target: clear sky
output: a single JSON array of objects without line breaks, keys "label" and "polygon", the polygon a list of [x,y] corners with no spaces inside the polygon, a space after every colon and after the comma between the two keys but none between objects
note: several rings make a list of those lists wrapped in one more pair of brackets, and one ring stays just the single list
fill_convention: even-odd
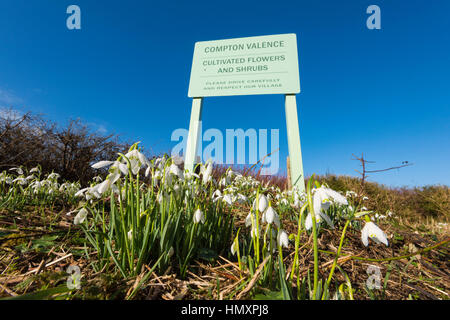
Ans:
[{"label": "clear sky", "polygon": [[[0,107],[13,107],[18,110],[42,113],[52,120],[63,123],[70,118],[80,118],[101,133],[117,133],[129,141],[140,141],[155,153],[168,151],[177,143],[170,141],[172,130],[179,128],[188,128],[192,100],[187,97],[194,42],[199,41],[288,33],[297,33],[301,90],[297,98],[305,175],[330,173],[357,175],[358,163],[352,160],[352,154],[364,154],[367,159],[376,161],[369,169],[382,169],[409,161],[413,166],[370,176],[369,180],[393,186],[440,184],[450,184],[450,18],[450,2],[445,0],[298,1],[185,1],[1,0],[0,5]],[[204,98],[203,129],[271,128],[280,129],[280,161],[283,171],[288,153],[283,95],[246,96]],[[81,7],[81,30],[68,30],[66,26],[66,9],[71,3]],[[369,30],[366,26],[366,8],[373,3],[381,8],[381,30]]]}]

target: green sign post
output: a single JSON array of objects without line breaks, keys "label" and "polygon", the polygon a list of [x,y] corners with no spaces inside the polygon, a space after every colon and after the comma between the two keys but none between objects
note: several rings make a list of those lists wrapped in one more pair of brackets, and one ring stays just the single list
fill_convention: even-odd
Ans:
[{"label": "green sign post", "polygon": [[212,96],[251,95],[259,94],[284,94],[289,153],[292,185],[298,187],[301,192],[305,190],[299,131],[296,100],[296,94],[300,92],[300,84],[298,66],[297,41],[295,34],[274,35],[199,42],[195,44],[188,95],[193,99],[185,159],[185,169],[193,171],[197,148],[200,137],[200,127],[203,97]]}]

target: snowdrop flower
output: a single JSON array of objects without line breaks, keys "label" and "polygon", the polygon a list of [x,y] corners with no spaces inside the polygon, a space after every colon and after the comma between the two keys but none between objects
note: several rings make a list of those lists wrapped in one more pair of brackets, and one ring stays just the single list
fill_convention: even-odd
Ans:
[{"label": "snowdrop flower", "polygon": [[52,173],[48,175],[48,179],[54,180],[52,179],[57,179],[61,176],[57,173],[52,172]]},{"label": "snowdrop flower", "polygon": [[230,207],[233,203],[233,200],[230,194],[225,194],[223,197],[223,202],[227,203]]},{"label": "snowdrop flower", "polygon": [[[129,160],[132,173],[135,175],[137,175],[142,165],[146,165],[149,163],[145,156],[140,152],[136,149],[134,149],[130,151],[124,156]],[[122,160],[125,161],[127,160]]]},{"label": "snowdrop flower", "polygon": [[350,190],[351,191],[346,191],[346,197],[350,197],[354,196],[355,197],[359,195],[355,192]]},{"label": "snowdrop flower", "polygon": [[99,193],[100,194],[102,194],[109,190],[116,181],[120,178],[120,174],[118,173],[111,173],[106,180],[99,184],[95,186],[94,186],[93,190]]},{"label": "snowdrop flower", "polygon": [[174,248],[171,246],[168,252],[168,256],[171,257],[173,256],[174,252]]},{"label": "snowdrop flower", "polygon": [[[330,206],[330,200],[332,200],[336,203],[343,205],[347,205],[348,203],[345,197],[335,191],[323,186],[314,190],[313,201],[313,207],[315,214],[316,222],[319,223],[323,220],[325,220],[327,224],[334,228],[333,224],[330,218],[325,212]],[[308,230],[312,228],[312,217],[310,212],[305,221],[305,228]]]},{"label": "snowdrop flower", "polygon": [[17,178],[12,181],[13,183],[16,182],[17,182],[21,185],[25,185],[27,184],[27,180],[24,178],[20,177],[18,178]]},{"label": "snowdrop flower", "polygon": [[185,179],[189,180],[195,177],[195,178],[199,179],[200,178],[199,175],[193,172],[186,171],[184,174],[185,178]]},{"label": "snowdrop flower", "polygon": [[257,225],[252,225],[251,234],[252,239],[254,237],[255,237],[259,238],[260,236],[260,228],[259,224],[257,229],[256,226]]},{"label": "snowdrop flower", "polygon": [[231,169],[230,167],[227,171],[226,176],[228,181],[231,182],[231,180],[235,174]]},{"label": "snowdrop flower", "polygon": [[173,174],[169,171],[171,170],[167,170],[165,171],[164,180],[165,184],[170,187],[172,184],[172,180],[173,180],[172,178]]},{"label": "snowdrop flower", "polygon": [[204,165],[201,167],[202,179],[203,184],[206,184],[212,180],[212,164],[209,160],[205,167]]},{"label": "snowdrop flower", "polygon": [[132,239],[132,229],[130,229],[127,234],[128,239],[131,241]]},{"label": "snowdrop flower", "polygon": [[336,203],[343,205],[347,205],[348,203],[346,198],[337,192],[331,189],[322,186],[322,187],[319,188],[314,190],[313,201],[314,210],[318,215],[318,212],[323,210],[327,210],[330,205],[329,201],[332,200]]},{"label": "snowdrop flower", "polygon": [[228,169],[226,173],[225,177],[222,178],[219,183],[220,186],[226,186],[231,184],[234,173],[231,169]]},{"label": "snowdrop flower", "polygon": [[239,193],[235,196],[235,197],[234,201],[238,202],[240,204],[246,203],[248,199],[247,198],[247,197]]},{"label": "snowdrop flower", "polygon": [[233,186],[229,186],[223,190],[233,194],[234,193],[235,193],[240,190],[238,189],[240,188]]},{"label": "snowdrop flower", "polygon": [[223,178],[219,181],[219,185],[222,186],[226,186],[227,184],[226,178],[225,177]]},{"label": "snowdrop flower", "polygon": [[222,196],[222,195],[219,190],[216,190],[213,195],[213,203],[214,203],[221,199],[222,201],[226,203],[230,206],[233,204],[234,200],[233,198],[230,194],[226,193]]},{"label": "snowdrop flower", "polygon": [[128,168],[127,164],[119,162],[120,161],[114,161],[114,162],[110,168],[110,171],[113,172],[117,173],[120,172],[126,176],[127,174],[128,176]]},{"label": "snowdrop flower", "polygon": [[79,224],[83,223],[87,216],[88,212],[85,208],[82,208],[75,217],[74,219],[74,223],[75,225],[79,225]]},{"label": "snowdrop flower", "polygon": [[166,158],[164,157],[160,157],[162,158],[157,158],[155,161],[155,167],[157,167],[159,171],[163,171],[166,161]]},{"label": "snowdrop flower", "polygon": [[93,179],[93,181],[98,183],[99,182],[103,181],[102,177],[100,176],[95,176]]},{"label": "snowdrop flower", "polygon": [[131,168],[131,172],[135,175],[136,175],[140,172],[139,171],[141,168],[139,161],[136,159],[130,159]]},{"label": "snowdrop flower", "polygon": [[277,240],[278,245],[283,247],[288,248],[289,246],[289,238],[287,234],[284,230],[280,230],[278,233]]},{"label": "snowdrop flower", "polygon": [[62,192],[67,189],[68,185],[68,183],[64,183],[60,185],[59,190],[61,192]]},{"label": "snowdrop flower", "polygon": [[31,169],[30,172],[30,173],[39,172],[40,172],[39,167],[35,167]]},{"label": "snowdrop flower", "polygon": [[361,239],[364,245],[368,246],[369,242],[369,238],[376,242],[377,243],[383,243],[387,246],[388,246],[388,242],[387,238],[385,234],[375,223],[371,222],[366,222],[366,223],[361,232]]},{"label": "snowdrop flower", "polygon": [[112,165],[115,162],[113,161],[100,161],[96,163],[91,166],[91,167],[95,169],[99,169],[104,167]]},{"label": "snowdrop flower", "polygon": [[37,181],[33,182],[30,186],[34,189],[34,193],[37,193],[39,190],[40,189],[43,187],[41,182],[40,181]]},{"label": "snowdrop flower", "polygon": [[184,177],[182,170],[175,164],[174,163],[170,165],[169,171],[170,173],[179,177],[179,179],[183,179]]},{"label": "snowdrop flower", "polygon": [[174,191],[176,195],[180,195],[182,190],[181,189],[180,185],[176,184],[175,184],[173,188],[173,192]]},{"label": "snowdrop flower", "polygon": [[93,197],[100,199],[101,197],[101,193],[98,192],[98,187],[99,189],[100,184],[97,185],[93,187],[88,189],[85,194],[86,198],[86,200],[90,200]]},{"label": "snowdrop flower", "polygon": [[205,220],[205,218],[203,212],[199,209],[197,209],[194,214],[193,219],[194,223],[200,223],[200,222],[204,224]]},{"label": "snowdrop flower", "polygon": [[232,255],[235,255],[238,249],[238,245],[237,241],[233,241],[232,245],[231,246],[231,251]]},{"label": "snowdrop flower", "polygon": [[214,200],[216,198],[222,197],[222,194],[220,190],[218,188],[213,194],[212,196]]},{"label": "snowdrop flower", "polygon": [[91,188],[88,187],[86,188],[84,188],[77,191],[74,196],[76,197],[80,197],[85,195],[84,194]]},{"label": "snowdrop flower", "polygon": [[161,192],[159,192],[157,196],[157,202],[161,204],[164,201],[168,201],[169,196],[165,191],[164,194]]},{"label": "snowdrop flower", "polygon": [[19,175],[23,175],[24,174],[22,169],[19,167],[15,167],[8,170],[13,171],[17,171],[15,172]]},{"label": "snowdrop flower", "polygon": [[162,175],[161,170],[157,169],[157,171],[156,169],[153,175],[153,179],[155,180],[158,180],[162,178]]},{"label": "snowdrop flower", "polygon": [[301,200],[300,202],[300,198],[297,192],[295,193],[294,194],[294,200],[293,207],[297,209],[301,207],[303,204]]},{"label": "snowdrop flower", "polygon": [[[268,202],[266,196],[262,195],[260,195],[258,203],[258,208],[259,212],[264,212],[266,210],[268,206]],[[253,209],[256,209],[256,198],[253,203]]]},{"label": "snowdrop flower", "polygon": [[254,222],[256,218],[255,216],[251,211],[247,216],[245,220],[245,226],[248,227],[251,225],[253,225],[253,220]]},{"label": "snowdrop flower", "polygon": [[124,155],[131,160],[132,159],[138,160],[140,163],[140,165],[146,165],[146,166],[150,165],[150,163],[143,153],[136,149],[134,149],[130,151]]},{"label": "snowdrop flower", "polygon": [[152,167],[148,166],[145,172],[145,177],[149,177],[147,176],[149,175],[151,171],[151,168]]},{"label": "snowdrop flower", "polygon": [[[318,224],[322,222],[322,220],[326,220],[324,221],[332,228],[334,228],[333,222],[331,220],[329,216],[321,211],[318,213],[320,214],[316,214],[316,223]],[[313,224],[311,213],[308,213],[308,215],[305,221],[305,226],[306,230],[310,230],[312,227],[312,222]]]},{"label": "snowdrop flower", "polygon": [[273,206],[269,206],[262,216],[262,222],[266,222],[269,224],[275,223],[275,224],[279,229],[280,225],[280,221],[279,217],[277,213],[272,207]]}]

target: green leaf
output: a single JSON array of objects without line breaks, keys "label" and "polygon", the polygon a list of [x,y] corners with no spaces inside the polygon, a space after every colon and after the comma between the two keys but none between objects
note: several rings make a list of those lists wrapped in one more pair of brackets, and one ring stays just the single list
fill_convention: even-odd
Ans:
[{"label": "green leaf", "polygon": [[218,254],[213,250],[206,248],[200,248],[198,252],[198,258],[205,260],[209,262],[213,262],[218,258]]},{"label": "green leaf", "polygon": [[33,240],[33,248],[36,249],[44,248],[54,246],[54,241],[59,237],[56,235],[53,236],[45,235],[39,239]]},{"label": "green leaf", "polygon": [[22,295],[18,296],[5,298],[1,299],[0,300],[43,300],[50,299],[53,295],[58,294],[65,293],[71,291],[67,286],[68,285],[62,285],[57,287],[39,291]]},{"label": "green leaf", "polygon": [[287,282],[286,284],[285,276],[284,265],[281,256],[278,257],[279,269],[279,278],[281,287],[281,291],[283,295],[283,299],[286,300],[292,300],[291,294]]},{"label": "green leaf", "polygon": [[254,300],[284,300],[282,291],[269,291],[268,293],[262,294],[258,294],[253,297]]}]

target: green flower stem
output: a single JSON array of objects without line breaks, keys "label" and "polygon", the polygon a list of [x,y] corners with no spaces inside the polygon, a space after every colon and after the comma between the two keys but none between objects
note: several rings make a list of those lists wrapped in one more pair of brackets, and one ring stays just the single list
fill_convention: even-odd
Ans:
[{"label": "green flower stem", "polygon": [[258,190],[256,194],[256,202],[255,213],[255,217],[256,233],[255,231],[256,237],[256,258],[257,258],[256,262],[256,266],[258,266],[260,261],[260,243],[259,238],[260,234],[259,221],[259,194],[260,188],[258,188]]},{"label": "green flower stem", "polygon": [[291,277],[290,275],[291,281],[292,281],[295,271],[299,266],[299,263],[298,258],[299,260],[298,253],[300,240],[300,236],[302,232],[301,226],[301,222],[302,216],[308,205],[308,202],[302,206],[298,219],[298,231],[297,235],[295,239],[295,254],[293,262],[294,263],[291,272]]},{"label": "green flower stem", "polygon": [[314,255],[314,283],[313,296],[313,300],[316,300],[316,296],[318,281],[318,244],[317,235],[316,220],[311,193],[311,183],[313,179],[313,177],[312,176],[308,182],[307,194],[309,210],[310,213],[312,218],[312,224]]},{"label": "green flower stem", "polygon": [[352,220],[347,220],[342,232],[342,233],[339,246],[337,251],[336,256],[333,263],[329,276],[327,280],[326,286],[322,296],[322,300],[326,299],[325,298],[325,293],[328,291],[325,289],[328,289],[337,264],[338,259],[342,248],[345,237],[345,234],[348,226],[351,221]]},{"label": "green flower stem", "polygon": [[[239,244],[237,244],[237,252],[238,260],[239,270],[242,270],[242,268],[240,254]],[[242,278],[242,273],[240,273],[240,277]]]}]

